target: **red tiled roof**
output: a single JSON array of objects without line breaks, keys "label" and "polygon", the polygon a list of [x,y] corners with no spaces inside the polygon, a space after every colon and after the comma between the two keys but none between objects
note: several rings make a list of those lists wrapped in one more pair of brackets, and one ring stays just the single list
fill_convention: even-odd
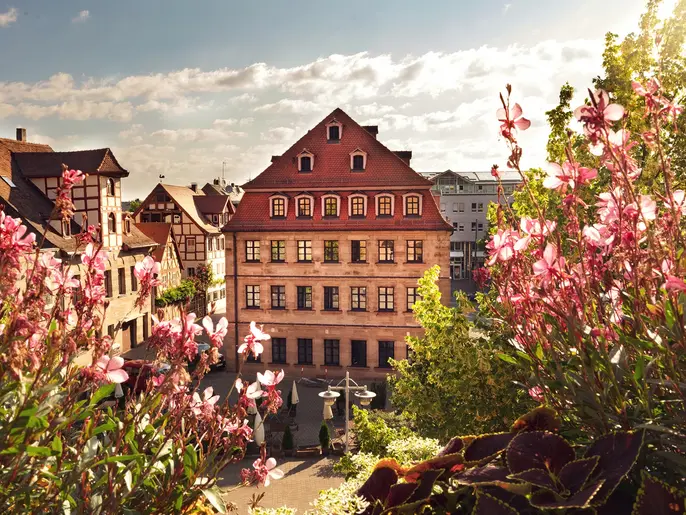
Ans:
[{"label": "red tiled roof", "polygon": [[198,195],[193,198],[197,207],[203,214],[222,214],[229,200],[229,195],[207,195],[203,193],[202,195]]},{"label": "red tiled roof", "polygon": [[54,152],[50,151],[19,153],[14,156],[24,175],[28,177],[60,177],[62,173],[62,164],[66,165],[71,169],[75,169],[90,174],[100,174],[124,177],[129,175],[128,171],[121,167],[109,148],[67,152]]},{"label": "red tiled roof", "polygon": [[[416,172],[404,161],[340,109],[336,109],[305,135],[253,180],[243,185],[245,190],[269,188],[276,190],[282,188],[314,188],[318,187],[345,188],[404,186],[410,188],[414,187],[431,186],[431,182]],[[350,172],[350,153],[359,148],[367,153],[366,170],[359,172]],[[302,173],[298,171],[297,155],[305,149],[314,154],[314,166],[312,172]],[[340,141],[336,143],[327,143],[326,124],[334,118],[343,125]]]},{"label": "red tiled roof", "polygon": [[403,217],[403,192],[395,192],[395,208],[393,217],[376,218],[374,196],[381,191],[364,191],[368,195],[367,206],[367,216],[363,218],[348,218],[348,195],[353,194],[352,190],[340,192],[340,218],[322,218],[321,196],[329,193],[323,192],[312,193],[315,199],[312,219],[296,218],[294,195],[290,195],[287,219],[270,219],[269,199],[273,194],[269,192],[261,192],[247,191],[238,207],[237,212],[223,230],[227,232],[238,231],[322,231],[335,230],[339,231],[364,230],[404,230],[449,231],[453,228],[441,215],[431,190],[419,190],[423,197],[423,212],[421,217]]},{"label": "red tiled roof", "polygon": [[151,255],[156,261],[161,262],[163,258],[167,243],[170,238],[178,259],[180,265],[181,267],[181,261],[179,252],[174,238],[172,225],[168,223],[163,223],[151,222],[149,223],[139,223],[135,224],[135,227],[148,238],[156,242],[158,245],[152,253]]}]

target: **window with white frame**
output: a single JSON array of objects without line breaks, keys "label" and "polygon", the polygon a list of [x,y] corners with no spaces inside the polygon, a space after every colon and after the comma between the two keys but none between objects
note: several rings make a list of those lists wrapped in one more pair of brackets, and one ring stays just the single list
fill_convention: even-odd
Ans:
[{"label": "window with white frame", "polygon": [[314,154],[306,150],[302,151],[297,157],[298,161],[298,170],[301,172],[312,172],[314,165]]},{"label": "window with white frame", "polygon": [[348,196],[349,206],[349,216],[353,217],[357,217],[366,216],[367,204],[367,196],[360,194],[356,194]]},{"label": "window with white frame", "polygon": [[394,199],[393,195],[389,194],[380,194],[376,196],[376,212],[377,216],[392,216],[394,212]]},{"label": "window with white frame", "polygon": [[366,168],[367,155],[363,150],[357,149],[350,154],[350,162],[351,170],[356,171],[364,171]]},{"label": "window with white frame", "polygon": [[328,217],[338,217],[340,214],[340,198],[336,195],[323,195],[322,198],[322,210],[323,216]]},{"label": "window with white frame", "polygon": [[336,142],[340,141],[342,134],[342,130],[343,128],[341,123],[334,119],[329,122],[326,126],[327,134],[327,140],[330,142]]},{"label": "window with white frame", "polygon": [[404,212],[404,216],[420,216],[422,213],[422,196],[418,194],[403,194],[404,200],[403,210]]},{"label": "window with white frame", "polygon": [[296,196],[297,217],[311,217],[313,209],[313,198],[309,196]]},{"label": "window with white frame", "polygon": [[285,218],[287,214],[288,204],[288,199],[284,196],[275,196],[270,198],[270,216],[273,218]]}]

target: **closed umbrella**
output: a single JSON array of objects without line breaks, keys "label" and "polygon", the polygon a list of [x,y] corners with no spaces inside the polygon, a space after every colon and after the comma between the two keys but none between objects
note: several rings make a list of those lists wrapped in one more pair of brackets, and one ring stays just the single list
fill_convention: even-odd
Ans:
[{"label": "closed umbrella", "polygon": [[295,405],[299,403],[299,399],[297,390],[296,381],[294,380],[293,382],[291,398],[291,405]]},{"label": "closed umbrella", "polygon": [[[247,411],[248,413],[253,415],[257,413],[258,413],[256,406],[250,406]],[[259,381],[258,381],[254,384],[256,384],[256,388],[255,393],[260,392],[262,391],[261,386]],[[257,401],[257,399],[254,400]]]},{"label": "closed umbrella", "polygon": [[256,444],[259,446],[265,441],[265,431],[261,416],[260,416],[259,411],[255,416],[253,437]]},{"label": "closed umbrella", "polygon": [[333,419],[333,414],[332,410],[331,405],[325,403],[324,406],[323,412],[323,416],[324,420],[329,420]]}]

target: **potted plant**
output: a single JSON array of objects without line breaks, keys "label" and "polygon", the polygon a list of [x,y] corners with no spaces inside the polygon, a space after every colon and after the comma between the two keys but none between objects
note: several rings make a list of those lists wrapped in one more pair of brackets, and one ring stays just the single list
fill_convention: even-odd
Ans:
[{"label": "potted plant", "polygon": [[319,433],[319,443],[320,441],[322,455],[328,455],[331,440],[330,439],[330,433],[329,428],[326,421],[322,421]]},{"label": "potted plant", "polygon": [[293,455],[294,443],[293,435],[291,431],[290,426],[286,425],[282,440],[282,448],[285,456],[289,457]]}]

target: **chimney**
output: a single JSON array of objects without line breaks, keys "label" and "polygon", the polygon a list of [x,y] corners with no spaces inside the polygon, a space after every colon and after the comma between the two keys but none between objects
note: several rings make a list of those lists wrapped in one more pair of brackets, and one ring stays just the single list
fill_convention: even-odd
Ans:
[{"label": "chimney", "polygon": [[378,126],[374,125],[369,125],[371,126],[362,126],[362,128],[366,130],[369,133],[376,139],[379,131]]},{"label": "chimney", "polygon": [[190,188],[193,192],[197,192],[198,190],[198,183],[194,182],[192,184],[191,182]]},{"label": "chimney", "polygon": [[218,178],[216,179],[214,179],[213,184],[215,185],[219,185],[220,183]]},{"label": "chimney", "polygon": [[274,154],[271,158],[271,163],[275,163],[281,156],[275,155]]},{"label": "chimney", "polygon": [[16,140],[21,142],[25,142],[27,141],[26,130],[25,128],[17,128],[16,131]]},{"label": "chimney", "polygon": [[393,151],[394,154],[402,160],[409,166],[410,165],[410,161],[412,157],[412,151]]}]

